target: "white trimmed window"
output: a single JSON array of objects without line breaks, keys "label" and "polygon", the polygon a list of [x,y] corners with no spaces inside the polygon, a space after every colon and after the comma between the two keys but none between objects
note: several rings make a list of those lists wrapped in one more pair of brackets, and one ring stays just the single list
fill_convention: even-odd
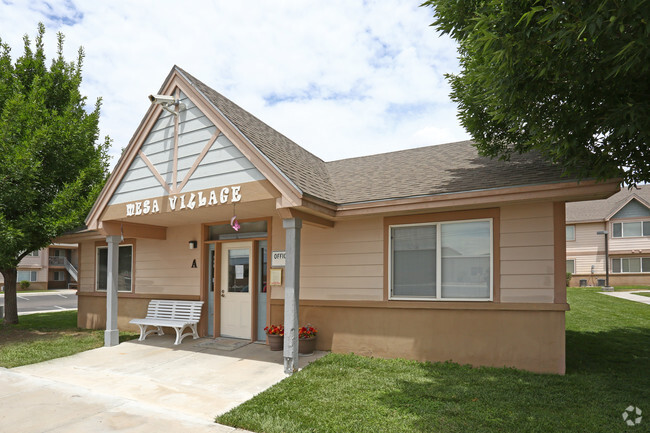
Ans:
[{"label": "white trimmed window", "polygon": [[35,251],[33,251],[27,254],[27,256],[36,257],[40,256],[39,255],[39,251],[37,250]]},{"label": "white trimmed window", "polygon": [[37,271],[17,271],[17,282],[19,283],[22,281],[36,282],[37,280]]},{"label": "white trimmed window", "polygon": [[[127,292],[131,292],[133,288],[132,272],[133,266],[133,245],[120,245],[118,259],[118,291]],[[96,262],[96,289],[99,291],[107,291],[107,274],[108,250],[107,246],[97,247]]]},{"label": "white trimmed window", "polygon": [[650,257],[633,257],[629,258],[612,258],[612,273],[650,273]]},{"label": "white trimmed window", "polygon": [[566,228],[566,241],[575,241],[575,226],[573,225],[567,225]]},{"label": "white trimmed window", "polygon": [[389,226],[389,272],[390,300],[492,300],[493,263],[492,238],[492,219],[419,224]]},{"label": "white trimmed window", "polygon": [[566,272],[573,274],[575,273],[575,259],[567,259],[566,262]]},{"label": "white trimmed window", "polygon": [[56,281],[63,281],[65,280],[65,276],[64,271],[54,271],[53,274],[53,280]]},{"label": "white trimmed window", "polygon": [[650,221],[635,221],[633,222],[620,222],[612,224],[612,235],[614,238],[637,237],[646,237],[650,236]]}]

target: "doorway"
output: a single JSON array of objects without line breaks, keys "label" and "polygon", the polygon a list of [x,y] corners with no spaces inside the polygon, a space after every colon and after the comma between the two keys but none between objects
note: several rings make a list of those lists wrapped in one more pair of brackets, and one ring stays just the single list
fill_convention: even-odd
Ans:
[{"label": "doorway", "polygon": [[251,308],[252,302],[251,277],[251,255],[253,246],[252,242],[238,242],[234,243],[221,243],[221,275],[220,294],[221,298],[220,315],[221,336],[250,339],[251,335]]}]

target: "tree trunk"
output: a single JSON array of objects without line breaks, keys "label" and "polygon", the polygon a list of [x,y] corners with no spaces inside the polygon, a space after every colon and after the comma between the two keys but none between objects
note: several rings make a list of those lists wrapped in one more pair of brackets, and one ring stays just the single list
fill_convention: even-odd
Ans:
[{"label": "tree trunk", "polygon": [[18,322],[16,287],[17,271],[16,267],[11,269],[1,269],[0,271],[4,278],[4,295],[5,315],[4,322],[7,324],[17,324]]}]

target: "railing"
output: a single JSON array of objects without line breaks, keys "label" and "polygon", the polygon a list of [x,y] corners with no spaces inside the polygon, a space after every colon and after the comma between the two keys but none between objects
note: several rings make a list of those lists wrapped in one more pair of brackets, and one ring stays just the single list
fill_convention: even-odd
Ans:
[{"label": "railing", "polygon": [[64,266],[72,278],[76,281],[78,281],[78,272],[76,268],[64,257],[58,256],[49,256],[49,266]]}]

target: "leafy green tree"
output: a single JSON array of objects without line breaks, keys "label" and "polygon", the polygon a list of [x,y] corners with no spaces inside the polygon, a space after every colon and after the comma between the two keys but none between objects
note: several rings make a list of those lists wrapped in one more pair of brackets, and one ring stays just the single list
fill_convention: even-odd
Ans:
[{"label": "leafy green tree", "polygon": [[650,127],[650,2],[630,0],[565,1],[561,0],[511,1],[486,0],[482,1],[428,0],[423,4],[434,8],[434,27],[458,41],[461,72],[447,76],[452,86],[452,99],[458,103],[461,122],[472,136],[481,155],[506,159],[514,152],[523,153],[534,149],[563,168],[566,174],[580,178],[604,179],[621,177],[629,185],[650,180],[648,137]]},{"label": "leafy green tree", "polygon": [[57,56],[47,69],[43,46],[44,24],[39,24],[33,51],[28,35],[24,35],[24,54],[12,64],[9,46],[0,39],[0,271],[4,278],[5,304],[5,323],[17,323],[16,285],[17,265],[28,253],[48,246],[54,238],[83,224],[84,219],[107,178],[109,137],[100,142],[98,125],[101,100],[97,100],[93,110],[86,109],[86,98],[80,94],[84,53],[80,47],[76,61],[67,63],[63,56],[64,36],[59,32]]}]

